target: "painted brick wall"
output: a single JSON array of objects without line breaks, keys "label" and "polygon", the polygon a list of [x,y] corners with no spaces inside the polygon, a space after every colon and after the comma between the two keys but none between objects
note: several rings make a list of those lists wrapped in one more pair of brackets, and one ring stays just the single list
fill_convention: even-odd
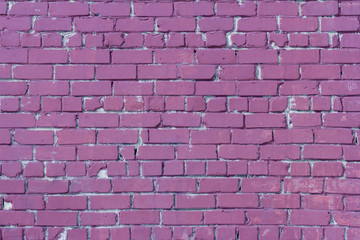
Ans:
[{"label": "painted brick wall", "polygon": [[0,111],[0,228],[2,240],[23,239],[33,240],[52,239],[64,240],[173,239],[263,240],[286,239],[321,240],[360,239],[360,155],[359,140],[360,112],[360,46],[359,23],[360,1],[234,1],[230,0],[208,1],[145,2],[141,1],[37,1],[0,2]]}]

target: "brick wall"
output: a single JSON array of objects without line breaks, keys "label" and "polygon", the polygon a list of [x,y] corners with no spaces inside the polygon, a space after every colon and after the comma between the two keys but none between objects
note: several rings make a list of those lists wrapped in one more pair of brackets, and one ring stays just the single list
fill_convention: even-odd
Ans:
[{"label": "brick wall", "polygon": [[219,240],[238,239],[260,240],[288,239],[319,240],[360,239],[360,149],[358,143],[360,120],[360,68],[359,1],[257,1],[243,0],[153,2],[135,1],[37,1],[0,2],[0,174],[0,231],[3,239],[115,240],[120,239],[215,239]]}]

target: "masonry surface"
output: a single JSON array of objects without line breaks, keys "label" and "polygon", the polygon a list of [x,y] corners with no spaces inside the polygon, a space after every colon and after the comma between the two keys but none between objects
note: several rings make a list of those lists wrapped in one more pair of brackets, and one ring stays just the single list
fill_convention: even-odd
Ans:
[{"label": "masonry surface", "polygon": [[360,240],[360,130],[360,38],[359,29],[360,1],[201,1],[149,2],[139,1],[36,1],[0,2],[0,239],[55,240],[181,239],[254,240],[294,239],[311,240]]}]

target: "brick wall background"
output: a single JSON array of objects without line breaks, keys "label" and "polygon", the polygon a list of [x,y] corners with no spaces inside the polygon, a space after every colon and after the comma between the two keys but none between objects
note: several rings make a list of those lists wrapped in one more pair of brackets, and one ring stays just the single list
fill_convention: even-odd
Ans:
[{"label": "brick wall background", "polygon": [[145,2],[141,1],[36,1],[0,2],[0,103],[0,202],[0,226],[2,239],[57,239],[61,240],[150,239],[261,239],[348,240],[360,238],[360,149],[358,143],[360,120],[360,42],[359,27],[360,1],[234,1],[230,0],[206,1]]}]

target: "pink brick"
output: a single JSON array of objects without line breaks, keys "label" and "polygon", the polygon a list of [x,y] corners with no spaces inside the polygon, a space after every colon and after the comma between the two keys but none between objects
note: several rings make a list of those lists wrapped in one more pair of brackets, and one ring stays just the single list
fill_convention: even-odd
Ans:
[{"label": "pink brick", "polygon": [[115,3],[109,2],[111,3],[95,3],[91,4],[90,8],[92,13],[99,14],[99,16],[105,17],[114,16],[129,16],[130,14],[130,4],[128,3]]},{"label": "pink brick", "polygon": [[148,130],[148,135],[146,139],[142,138],[144,142],[153,143],[188,143],[189,141],[189,131],[185,129],[173,129],[175,130],[167,129],[152,129]]},{"label": "pink brick", "polygon": [[245,218],[244,211],[240,210],[214,210],[212,211],[208,211],[204,212],[204,220],[205,224],[212,224],[216,223],[222,225],[239,225],[244,224]]},{"label": "pink brick", "polygon": [[52,79],[52,66],[46,65],[23,65],[21,66],[15,66],[13,70],[14,78],[21,79],[27,79],[25,80],[32,79],[38,80],[41,79]]},{"label": "pink brick", "polygon": [[109,50],[87,50],[81,49],[83,50],[71,50],[70,53],[70,62],[73,63],[84,63],[82,64],[96,63],[100,64],[105,63],[110,63],[110,54]]},{"label": "pink brick", "polygon": [[335,18],[323,18],[321,21],[321,25],[322,31],[336,31],[347,32],[356,31],[359,27],[360,26],[359,23],[355,17],[339,17]]},{"label": "pink brick", "polygon": [[193,65],[183,65],[179,67],[179,73],[181,78],[184,79],[212,79],[215,74],[215,70],[216,70],[215,66],[209,65],[208,66],[204,65],[199,66]]},{"label": "pink brick", "polygon": [[225,114],[217,113],[206,113],[203,118],[203,124],[207,127],[221,128],[223,127],[242,128],[244,125],[244,118],[242,114],[238,114],[234,113],[235,114],[229,113]]},{"label": "pink brick", "polygon": [[270,224],[274,225],[285,224],[286,222],[287,217],[287,213],[286,211],[278,210],[273,211],[265,210],[250,210],[246,213],[248,213],[249,222],[252,224],[268,225]]},{"label": "pink brick", "polygon": [[255,69],[253,66],[249,65],[224,65],[220,67],[219,76],[220,79],[223,80],[250,80],[254,79],[255,73]]},{"label": "pink brick", "polygon": [[93,18],[82,18],[76,17],[74,20],[74,25],[76,30],[82,32],[105,32],[112,31],[114,28],[114,23],[113,19]]},{"label": "pink brick", "polygon": [[156,113],[140,113],[136,114],[122,114],[121,116],[121,120],[120,125],[123,127],[156,127],[160,122],[160,115]]},{"label": "pink brick", "polygon": [[302,15],[311,16],[329,16],[338,14],[338,5],[337,3],[333,1],[328,1],[330,2],[310,2],[304,3],[301,7],[301,13]]},{"label": "pink brick", "polygon": [[276,19],[274,18],[241,18],[243,19],[239,19],[237,24],[238,26],[237,31],[253,32],[254,31],[276,31],[277,29]]},{"label": "pink brick", "polygon": [[261,146],[260,149],[260,155],[261,159],[268,160],[275,160],[294,159],[292,160],[300,159],[300,148],[299,146],[291,145],[267,145],[265,146]]},{"label": "pink brick", "polygon": [[117,51],[112,51],[111,58],[112,56],[112,63],[128,64],[131,63],[152,63],[152,51],[148,50],[121,50]]},{"label": "pink brick", "polygon": [[258,206],[258,198],[257,194],[230,194],[227,193],[223,194],[219,194],[217,199],[217,206],[221,208],[257,208]]},{"label": "pink brick", "polygon": [[95,71],[93,66],[69,65],[65,66],[56,66],[55,69],[55,79],[58,80],[71,80],[75,79],[82,80],[89,80],[94,79],[94,77]]},{"label": "pink brick", "polygon": [[292,179],[285,179],[284,183],[285,191],[285,192],[298,193],[322,193],[323,191],[323,180],[321,179],[315,179],[299,178],[296,178]]},{"label": "pink brick", "polygon": [[318,19],[314,17],[301,18],[297,18],[283,17],[284,18],[280,18],[280,27],[279,25],[280,30],[290,32],[302,32],[300,31],[312,32],[316,31],[318,28]]},{"label": "pink brick", "polygon": [[182,16],[209,16],[214,15],[214,4],[210,2],[201,2],[197,3],[193,2],[178,2],[174,3],[174,11],[175,15]]},{"label": "pink brick", "polygon": [[312,130],[308,129],[292,129],[290,130],[274,130],[274,137],[275,143],[281,144],[298,143],[312,143],[313,141],[313,134]]},{"label": "pink brick", "polygon": [[221,145],[219,148],[219,156],[220,158],[231,159],[254,159],[252,160],[258,159],[259,156],[258,152],[258,148],[259,147],[250,145],[246,146],[242,145]]},{"label": "pink brick", "polygon": [[168,32],[172,31],[175,32],[179,32],[194,31],[196,27],[195,18],[175,17],[159,17],[157,20],[157,27],[159,32]]},{"label": "pink brick", "polygon": [[261,16],[272,16],[276,15],[285,16],[297,16],[298,14],[298,5],[297,3],[289,2],[274,2],[276,3],[268,2],[260,2],[258,6],[258,14]]},{"label": "pink brick", "polygon": [[309,81],[303,80],[301,81],[297,81],[289,82],[289,81],[282,83],[279,90],[280,90],[280,95],[305,95],[303,94],[310,95],[315,95],[319,93],[319,88],[318,83],[314,81]]},{"label": "pink brick", "polygon": [[292,80],[299,79],[299,67],[296,65],[262,65],[261,68],[261,77],[266,80],[269,79],[290,79]]},{"label": "pink brick", "polygon": [[75,160],[75,147],[59,147],[45,146],[35,147],[35,157],[37,160],[46,161],[50,161],[54,160],[59,161],[70,161]]},{"label": "pink brick", "polygon": [[175,65],[141,65],[137,67],[138,75],[136,76],[140,79],[175,79],[177,76],[177,70]]},{"label": "pink brick", "polygon": [[157,209],[159,208],[164,209],[168,209],[172,208],[174,200],[172,195],[164,194],[158,195],[135,195],[133,198],[133,208],[140,209]]},{"label": "pink brick", "polygon": [[9,10],[9,14],[12,15],[26,16],[27,14],[28,16],[35,15],[45,15],[47,14],[47,10],[48,4],[44,2],[45,3],[39,3],[19,2],[11,6],[11,9]]},{"label": "pink brick", "polygon": [[154,19],[152,18],[122,18],[124,19],[119,19],[116,21],[116,25],[115,29],[116,31],[129,32],[134,32],[153,31],[154,29]]},{"label": "pink brick", "polygon": [[233,50],[229,50],[211,49],[201,49],[197,51],[197,60],[199,64],[228,64],[235,63],[235,51]]},{"label": "pink brick", "polygon": [[266,177],[264,182],[263,180],[264,178],[243,178],[241,182],[241,191],[244,192],[273,192],[275,193],[280,192],[280,187],[281,189],[280,183],[280,179],[274,178],[267,178]]},{"label": "pink brick", "polygon": [[236,3],[219,2],[216,6],[217,6],[217,10],[216,14],[222,16],[255,16],[256,14],[256,7],[255,3],[251,2],[244,2],[244,3],[240,5]]},{"label": "pink brick", "polygon": [[329,224],[330,218],[330,213],[325,211],[321,211],[301,210],[292,210],[291,213],[290,218],[290,222],[295,225],[317,225],[324,226]]},{"label": "pink brick", "polygon": [[134,6],[134,14],[137,16],[143,17],[156,16],[156,17],[161,16],[171,16],[173,12],[173,5],[170,1],[169,3],[163,2],[165,3],[135,3]]},{"label": "pink brick", "polygon": [[308,145],[304,147],[303,152],[303,158],[306,159],[320,159],[324,160],[331,159],[341,159],[342,157],[342,148],[339,146],[335,146],[317,145]]},{"label": "pink brick", "polygon": [[47,144],[53,144],[54,139],[53,135],[54,137],[53,131],[40,131],[22,130],[17,130],[15,131],[14,140],[20,144],[42,144],[40,145]]},{"label": "pink brick", "polygon": [[236,93],[236,84],[233,82],[197,82],[195,86],[196,91],[194,95],[209,95],[222,96],[235,95]]},{"label": "pink brick", "polygon": [[35,20],[34,25],[34,30],[38,32],[47,31],[71,31],[71,25],[72,27],[71,18],[39,18]]},{"label": "pink brick", "polygon": [[166,225],[196,225],[201,223],[202,222],[203,214],[201,211],[164,211],[162,212],[163,220],[163,224]]},{"label": "pink brick", "polygon": [[291,194],[287,194],[285,195],[264,195],[261,199],[261,205],[266,208],[281,208],[279,209],[286,208],[300,208],[300,195]]},{"label": "pink brick", "polygon": [[59,2],[55,3],[50,3],[49,6],[49,10],[50,16],[75,16],[88,15],[89,13],[89,8],[88,4],[84,3],[77,2],[73,3],[62,2]]},{"label": "pink brick", "polygon": [[159,213],[159,211],[154,211],[150,210],[146,211],[142,210],[143,211],[123,211],[119,212],[119,223],[122,224],[132,224],[136,225],[143,224],[159,224],[160,220]]},{"label": "pink brick", "polygon": [[216,149],[216,145],[194,145],[192,146],[178,146],[177,149],[177,158],[180,159],[216,159],[217,157]]}]

